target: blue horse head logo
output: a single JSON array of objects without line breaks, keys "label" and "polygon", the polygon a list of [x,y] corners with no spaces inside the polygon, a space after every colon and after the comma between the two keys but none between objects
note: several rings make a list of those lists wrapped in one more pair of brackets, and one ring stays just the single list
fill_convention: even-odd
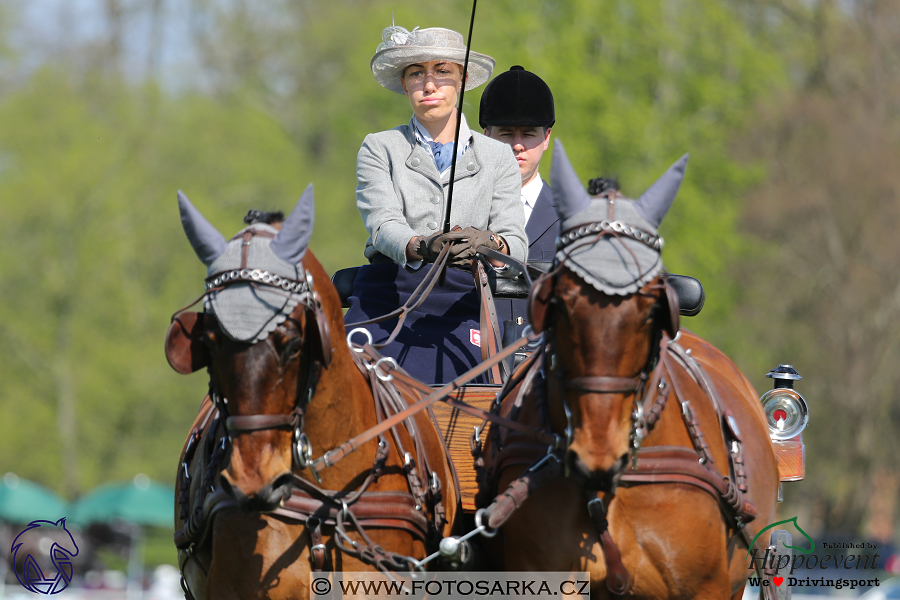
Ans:
[{"label": "blue horse head logo", "polygon": [[[32,521],[13,541],[11,550],[16,568],[16,576],[21,585],[29,591],[44,595],[56,594],[65,589],[72,580],[73,572],[72,558],[78,554],[78,548],[71,533],[65,527],[65,517],[56,522],[40,520]],[[17,555],[20,549],[24,552],[32,551],[41,556],[36,550],[41,540],[50,533],[62,541],[53,541],[48,553],[55,572],[48,568],[47,575],[33,554],[27,553],[21,563]],[[51,565],[44,564],[45,569]]]}]

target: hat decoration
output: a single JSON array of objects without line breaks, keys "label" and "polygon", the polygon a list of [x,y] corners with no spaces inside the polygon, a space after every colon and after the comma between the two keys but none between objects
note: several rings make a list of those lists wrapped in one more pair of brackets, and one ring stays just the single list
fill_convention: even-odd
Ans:
[{"label": "hat decoration", "polygon": [[400,26],[393,25],[384,29],[382,33],[383,42],[376,48],[376,53],[384,49],[396,46],[416,45],[421,46],[446,47],[446,41],[439,39],[427,32],[420,32],[418,25],[411,32]]}]

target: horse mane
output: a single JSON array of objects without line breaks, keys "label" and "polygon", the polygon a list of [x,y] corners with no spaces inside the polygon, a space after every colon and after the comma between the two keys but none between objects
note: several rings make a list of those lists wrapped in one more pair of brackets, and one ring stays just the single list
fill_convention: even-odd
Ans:
[{"label": "horse mane", "polygon": [[588,193],[592,196],[597,196],[609,190],[616,191],[620,190],[618,178],[614,177],[597,177],[588,181]]},{"label": "horse mane", "polygon": [[267,224],[280,223],[284,221],[285,217],[283,211],[262,211],[254,209],[250,209],[243,220],[246,225],[251,225],[259,223]]}]

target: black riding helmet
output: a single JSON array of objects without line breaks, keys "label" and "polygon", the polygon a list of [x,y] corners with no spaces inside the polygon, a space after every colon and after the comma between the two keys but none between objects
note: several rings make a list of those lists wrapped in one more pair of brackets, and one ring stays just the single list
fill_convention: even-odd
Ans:
[{"label": "black riding helmet", "polygon": [[509,71],[502,73],[489,82],[482,94],[479,113],[479,123],[484,130],[490,126],[509,126],[552,127],[555,122],[555,112],[553,96],[547,84],[539,77],[517,65],[511,67]]}]

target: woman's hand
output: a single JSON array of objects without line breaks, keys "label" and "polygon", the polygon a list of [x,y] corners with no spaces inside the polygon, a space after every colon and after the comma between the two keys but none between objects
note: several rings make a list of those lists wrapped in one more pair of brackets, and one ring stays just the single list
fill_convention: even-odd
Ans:
[{"label": "woman's hand", "polygon": [[451,261],[453,256],[454,250],[459,244],[460,241],[464,241],[467,236],[463,231],[450,231],[452,232],[435,234],[429,237],[420,236],[416,238],[411,239],[407,247],[407,257],[409,257],[410,247],[415,241],[417,247],[415,253],[415,261],[420,259],[430,263],[435,262],[445,243],[455,244],[451,251]]},{"label": "woman's hand", "polygon": [[[468,227],[459,232],[465,235],[465,239],[461,242],[454,245],[451,249],[450,265],[461,268],[468,268],[470,261],[475,258],[478,246],[484,246],[508,254],[508,247],[502,237],[490,231],[485,231],[477,229],[473,227]],[[490,261],[493,266],[498,267],[503,267],[503,264],[495,261]]]}]

